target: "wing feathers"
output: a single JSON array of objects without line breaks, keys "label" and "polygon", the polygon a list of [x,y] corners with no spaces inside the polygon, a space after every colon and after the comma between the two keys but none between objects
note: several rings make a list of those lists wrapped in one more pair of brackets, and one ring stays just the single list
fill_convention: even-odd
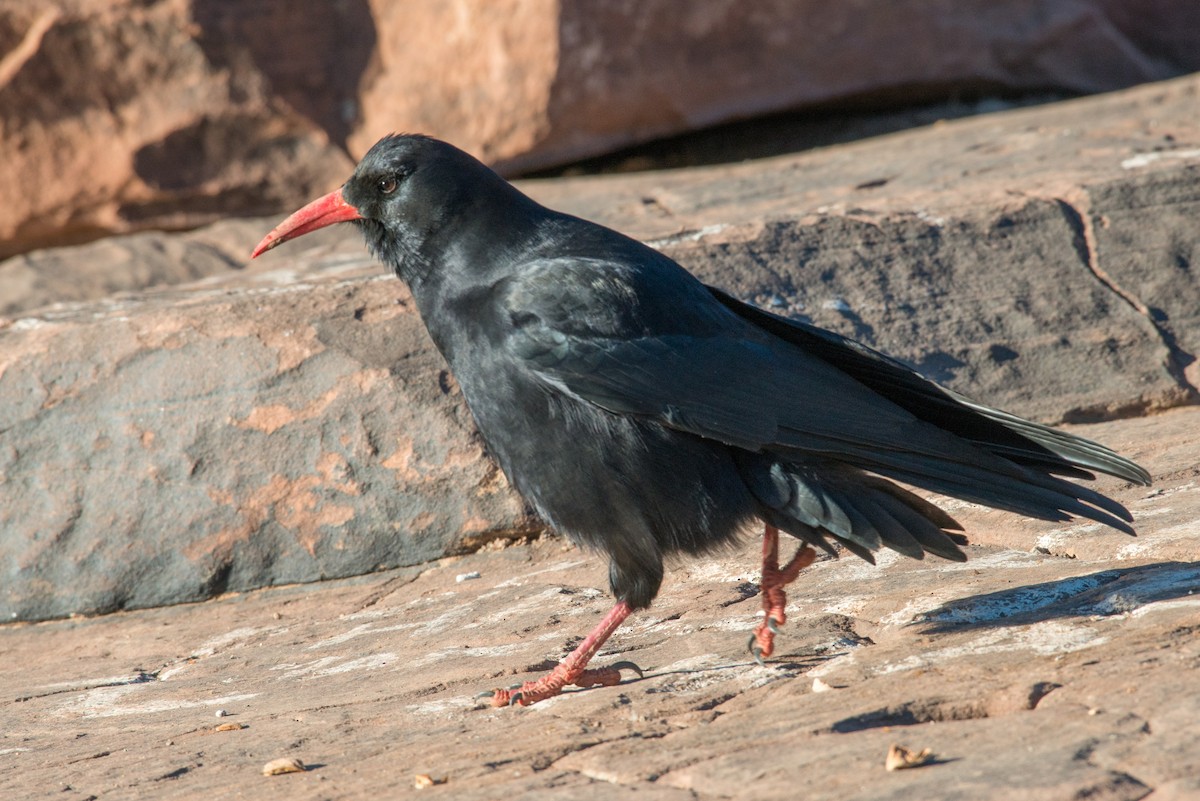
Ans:
[{"label": "wing feathers", "polygon": [[[872,473],[978,503],[1058,522],[1080,515],[1132,534],[1129,513],[1118,503],[1058,476],[1090,478],[1092,469],[1144,484],[1150,478],[1142,468],[1100,445],[973,402],[928,381],[897,362],[849,339],[753,308],[716,290],[681,283],[676,307],[652,309],[644,320],[628,306],[630,297],[660,304],[670,295],[661,285],[638,291],[616,280],[638,281],[626,264],[602,275],[604,264],[569,261],[526,273],[524,282],[510,291],[510,314],[515,324],[509,351],[552,391],[561,391],[616,414],[635,416],[763,457],[784,475],[752,475],[747,482],[790,530],[828,533],[858,553],[886,546],[915,557],[926,551],[953,559],[962,557],[948,531],[962,530],[950,516]],[[597,307],[564,312],[555,295],[583,282]],[[621,303],[606,304],[599,289],[618,287]],[[814,474],[812,464],[833,471],[834,481]],[[620,320],[603,312],[609,307],[622,309]]]}]

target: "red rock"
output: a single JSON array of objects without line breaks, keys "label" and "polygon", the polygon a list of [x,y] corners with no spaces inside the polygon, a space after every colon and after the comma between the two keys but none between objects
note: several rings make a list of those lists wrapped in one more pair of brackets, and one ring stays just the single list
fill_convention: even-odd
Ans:
[{"label": "red rock", "polygon": [[988,2],[847,4],[761,0],[732,4],[682,4],[672,1],[591,4],[550,0],[460,0],[454,3],[177,0],[147,4],[121,0],[85,0],[56,4],[0,0],[0,151],[0,256],[117,232],[196,226],[222,217],[287,210],[338,183],[350,165],[380,134],[416,129],[452,140],[510,173],[552,165],[699,128],[788,109],[909,105],[960,93],[1099,92],[1200,69],[1196,4],[1187,0],[1158,0],[1133,6],[1111,0],[1057,0],[1032,6]]},{"label": "red rock", "polygon": [[1,68],[0,114],[6,121],[0,132],[0,200],[6,212],[0,219],[0,253],[6,255],[44,244],[92,239],[101,234],[155,227],[190,227],[231,215],[264,212],[333,184],[352,163],[317,124],[274,101],[260,72],[221,64],[206,51],[206,42],[185,0],[149,4],[110,0],[85,0],[67,5],[8,0],[0,4],[0,40],[10,44],[8,69]]},{"label": "red rock", "polygon": [[0,413],[2,494],[0,525],[5,579],[1,603],[17,617],[41,617],[35,610],[53,608],[63,614],[175,603],[260,585],[354,574],[441,557],[452,539],[459,550],[528,528],[523,508],[493,464],[485,460],[456,386],[433,350],[403,286],[396,280],[349,280],[330,269],[297,283],[292,275],[268,274],[215,288],[197,288],[17,323],[1,336],[12,346],[0,360],[0,383],[8,400]]}]

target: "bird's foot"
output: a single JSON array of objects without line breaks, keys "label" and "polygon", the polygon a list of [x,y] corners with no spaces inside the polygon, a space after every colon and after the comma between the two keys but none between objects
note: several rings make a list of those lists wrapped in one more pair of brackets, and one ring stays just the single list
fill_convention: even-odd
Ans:
[{"label": "bird's foot", "polygon": [[497,689],[492,692],[491,706],[498,707],[517,705],[526,706],[560,694],[565,686],[573,684],[582,687],[617,685],[621,680],[621,669],[629,669],[641,676],[642,670],[632,662],[620,662],[608,668],[587,669],[587,664],[608,638],[633,610],[626,601],[619,601],[593,631],[558,665],[548,674],[537,680],[506,689]]},{"label": "bird's foot", "polygon": [[779,625],[774,618],[769,617],[755,629],[748,640],[748,649],[758,664],[765,666],[765,659],[773,654],[774,635],[779,632]]},{"label": "bird's foot", "polygon": [[764,619],[751,636],[748,643],[748,649],[760,665],[765,664],[764,659],[772,655],[774,638],[780,627],[786,623],[786,594],[784,587],[796,579],[800,571],[815,560],[816,552],[806,545],[801,545],[788,563],[780,568],[778,562],[778,531],[768,525],[764,537],[762,578],[760,588],[764,613]]},{"label": "bird's foot", "polygon": [[491,706],[500,707],[517,705],[526,706],[560,694],[565,686],[572,685],[584,688],[598,686],[614,686],[620,683],[623,677],[621,670],[630,670],[642,678],[643,672],[639,666],[632,662],[622,661],[608,667],[573,671],[565,667],[566,663],[561,663],[551,672],[539,679],[504,689],[496,689],[491,694]]}]

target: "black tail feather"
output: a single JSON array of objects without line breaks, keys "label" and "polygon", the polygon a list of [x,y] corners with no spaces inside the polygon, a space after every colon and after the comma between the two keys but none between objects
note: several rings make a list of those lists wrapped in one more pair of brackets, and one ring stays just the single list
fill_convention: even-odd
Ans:
[{"label": "black tail feather", "polygon": [[978,403],[925,379],[907,366],[860,343],[804,323],[770,314],[710,287],[719,302],[747,320],[828,363],[929,426],[930,448],[911,451],[866,448],[849,441],[821,441],[798,431],[779,447],[771,470],[786,475],[790,487],[781,487],[778,474],[767,491],[761,476],[746,475],[748,485],[765,505],[764,517],[784,521],[774,525],[809,541],[829,535],[863,558],[882,545],[910,556],[930,552],[948,559],[963,560],[961,526],[942,510],[885,479],[892,479],[946,495],[1048,521],[1063,522],[1082,516],[1133,536],[1132,515],[1122,504],[1065,478],[1093,480],[1097,471],[1140,485],[1150,484],[1150,473],[1132,461],[1095,442]]},{"label": "black tail feather", "polygon": [[963,561],[966,557],[957,545],[965,543],[961,525],[945,512],[893,483],[848,466],[830,463],[817,466],[772,460],[770,456],[743,457],[738,466],[748,487],[761,503],[760,516],[769,524],[832,553],[827,537],[831,537],[853,553],[874,563],[872,552],[884,547],[920,560],[926,552],[955,561]]}]

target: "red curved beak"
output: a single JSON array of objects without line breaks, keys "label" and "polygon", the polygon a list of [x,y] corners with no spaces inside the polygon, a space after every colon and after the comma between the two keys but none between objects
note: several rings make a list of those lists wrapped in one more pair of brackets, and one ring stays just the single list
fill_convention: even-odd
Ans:
[{"label": "red curved beak", "polygon": [[250,255],[252,259],[284,242],[335,223],[363,219],[357,208],[347,202],[343,197],[342,190],[338,190],[311,202],[288,217],[267,234]]}]

